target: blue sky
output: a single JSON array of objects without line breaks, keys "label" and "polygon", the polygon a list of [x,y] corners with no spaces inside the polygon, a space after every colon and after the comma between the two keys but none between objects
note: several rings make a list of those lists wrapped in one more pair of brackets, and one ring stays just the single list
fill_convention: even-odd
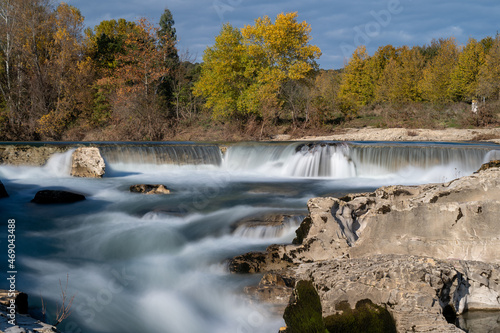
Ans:
[{"label": "blue sky", "polygon": [[454,1],[416,0],[360,0],[356,1],[284,0],[275,1],[249,0],[67,0],[65,1],[79,8],[86,19],[87,26],[92,27],[103,20],[123,18],[134,21],[141,17],[145,17],[157,23],[165,8],[169,8],[173,14],[179,42],[178,46],[180,53],[189,53],[191,60],[200,62],[205,48],[214,43],[214,38],[220,31],[222,24],[228,22],[236,27],[252,24],[256,18],[267,15],[274,19],[278,13],[297,11],[299,21],[305,20],[312,26],[312,42],[321,48],[322,56],[319,61],[320,67],[326,69],[337,69],[343,67],[355,47],[361,44],[366,45],[370,54],[374,53],[379,46],[390,44],[394,46],[428,44],[434,38],[455,36],[459,44],[465,44],[470,37],[478,39],[495,35],[500,28],[500,0],[469,1],[459,0]]}]

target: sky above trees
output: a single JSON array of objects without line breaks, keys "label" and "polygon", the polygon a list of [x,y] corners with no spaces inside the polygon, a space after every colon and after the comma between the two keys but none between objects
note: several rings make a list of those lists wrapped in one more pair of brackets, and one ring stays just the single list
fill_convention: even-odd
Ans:
[{"label": "sky above trees", "polygon": [[455,37],[459,44],[465,44],[469,37],[481,39],[487,36],[494,36],[499,29],[498,18],[500,11],[500,2],[493,0],[470,1],[462,0],[446,0],[438,2],[434,0],[360,0],[354,1],[326,0],[281,0],[269,2],[261,0],[88,0],[67,0],[66,2],[79,8],[85,18],[85,25],[92,27],[103,20],[123,18],[134,21],[143,16],[157,23],[164,9],[168,8],[172,11],[179,40],[178,46],[181,52],[188,50],[191,55],[196,57],[196,61],[201,61],[204,49],[213,44],[224,23],[228,22],[233,26],[242,28],[245,24],[253,24],[255,18],[266,15],[273,17],[282,12],[298,12],[298,19],[307,21],[311,25],[314,44],[321,48],[323,54],[318,62],[323,69],[337,69],[343,67],[346,60],[360,44],[366,45],[369,54],[373,54],[379,46],[390,44],[394,46],[428,44],[434,38]]}]

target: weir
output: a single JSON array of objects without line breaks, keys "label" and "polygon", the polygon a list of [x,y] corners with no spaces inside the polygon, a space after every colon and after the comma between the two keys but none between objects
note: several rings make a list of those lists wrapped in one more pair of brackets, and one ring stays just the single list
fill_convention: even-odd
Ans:
[{"label": "weir", "polygon": [[239,144],[230,146],[224,158],[223,166],[228,170],[235,170],[260,173],[270,175],[294,177],[323,177],[340,179],[345,178],[384,175],[415,170],[422,171],[430,171],[436,168],[446,168],[445,172],[453,174],[457,177],[474,172],[484,163],[500,156],[500,151],[493,146],[482,145],[422,143],[402,144],[375,143],[371,144],[328,142],[317,143]]},{"label": "weir", "polygon": [[189,144],[183,145],[125,145],[117,144],[110,146],[103,146],[99,147],[101,153],[106,162],[112,163],[135,164],[150,164],[195,165],[220,165],[222,161],[222,156],[218,145]]}]

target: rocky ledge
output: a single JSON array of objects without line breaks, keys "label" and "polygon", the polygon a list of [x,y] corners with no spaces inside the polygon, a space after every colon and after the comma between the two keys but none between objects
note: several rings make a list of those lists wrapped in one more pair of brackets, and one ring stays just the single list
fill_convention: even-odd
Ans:
[{"label": "rocky ledge", "polygon": [[289,297],[293,291],[283,281],[311,281],[319,294],[325,318],[344,312],[346,303],[352,310],[359,302],[368,300],[387,309],[394,319],[398,332],[462,332],[454,324],[457,317],[470,310],[500,310],[500,223],[500,162],[494,161],[482,167],[478,173],[446,183],[417,186],[387,186],[370,193],[349,194],[341,198],[315,198],[308,201],[309,214],[297,230],[293,244],[271,246],[264,252],[246,254],[233,258],[229,264],[230,270],[238,273],[271,272],[281,277],[276,285],[268,282],[249,290],[266,302],[276,294],[282,299]]}]

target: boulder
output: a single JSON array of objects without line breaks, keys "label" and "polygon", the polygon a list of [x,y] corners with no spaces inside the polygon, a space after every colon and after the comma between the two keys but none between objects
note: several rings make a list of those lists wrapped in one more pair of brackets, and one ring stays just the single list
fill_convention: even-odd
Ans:
[{"label": "boulder", "polygon": [[80,147],[73,152],[72,156],[72,160],[71,175],[75,177],[79,177],[100,178],[104,175],[105,171],[105,164],[104,160],[101,155],[99,149],[95,147]]},{"label": "boulder", "polygon": [[43,190],[36,193],[35,197],[30,201],[38,204],[61,204],[72,203],[80,201],[85,200],[85,196],[84,195],[67,191],[57,190]]},{"label": "boulder", "polygon": [[9,195],[6,190],[2,182],[0,180],[0,199],[3,198],[9,197]]},{"label": "boulder", "polygon": [[134,185],[130,186],[130,192],[136,193],[149,194],[170,194],[170,191],[165,185],[159,184],[154,185],[150,184],[137,184],[139,185]]}]

